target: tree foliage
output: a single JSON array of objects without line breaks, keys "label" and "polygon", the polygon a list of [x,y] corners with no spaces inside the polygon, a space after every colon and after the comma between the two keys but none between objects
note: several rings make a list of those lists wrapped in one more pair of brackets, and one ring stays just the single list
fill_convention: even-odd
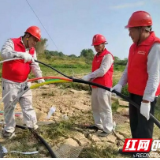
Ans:
[{"label": "tree foliage", "polygon": [[77,56],[73,54],[69,55],[68,56],[68,57],[73,58],[77,58]]},{"label": "tree foliage", "polygon": [[45,50],[45,54],[48,55],[53,56],[57,56],[61,57],[65,55],[61,52],[55,51],[53,51]]},{"label": "tree foliage", "polygon": [[[59,57],[62,58],[66,58],[64,59],[68,58],[72,59],[77,58],[75,59],[80,59],[86,63],[87,65],[91,65],[92,61],[94,57],[94,53],[92,49],[83,49],[80,54],[80,56],[77,56],[73,54],[67,55],[63,54],[63,52],[55,51],[46,50],[47,45],[46,42],[47,44],[47,39],[43,38],[41,38],[41,41],[37,43],[36,48],[37,54],[44,54],[45,58],[48,59],[48,60],[53,58],[54,59]],[[124,70],[125,65],[126,65],[128,60],[127,58],[123,60],[122,60],[119,58],[115,56],[114,57],[114,68],[117,70]]]},{"label": "tree foliage", "polygon": [[114,64],[117,65],[126,65],[128,61],[128,59],[126,58],[123,60],[122,60],[115,56],[114,59]]},{"label": "tree foliage", "polygon": [[93,59],[94,55],[94,53],[92,49],[83,49],[81,52],[80,57],[84,57],[88,59]]},{"label": "tree foliage", "polygon": [[37,43],[35,48],[36,48],[37,55],[38,54],[43,54],[47,46],[47,41],[48,41],[45,37],[44,39],[42,38],[40,39],[42,40]]}]

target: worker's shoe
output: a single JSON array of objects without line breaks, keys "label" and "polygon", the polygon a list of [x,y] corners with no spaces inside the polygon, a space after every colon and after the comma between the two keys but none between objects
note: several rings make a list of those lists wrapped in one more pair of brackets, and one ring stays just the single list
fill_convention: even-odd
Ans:
[{"label": "worker's shoe", "polygon": [[98,133],[98,136],[103,137],[105,137],[113,133],[116,129],[116,124],[117,123],[113,122],[113,127],[112,131],[107,132],[103,131],[100,133]]},{"label": "worker's shoe", "polygon": [[4,130],[2,130],[2,134],[3,138],[10,139],[14,137],[15,137],[15,132],[8,132]]},{"label": "worker's shoe", "polygon": [[36,124],[32,125],[28,124],[30,125],[24,124],[23,125],[27,130],[27,128],[33,130],[37,130],[38,129],[38,125]]},{"label": "worker's shoe", "polygon": [[34,128],[30,128],[30,130],[37,133],[38,134],[42,134],[43,133],[42,129],[39,129],[41,128],[37,125],[35,125]]},{"label": "worker's shoe", "polygon": [[33,129],[36,130],[38,130],[39,126],[38,128],[38,125],[34,125]]},{"label": "worker's shoe", "polygon": [[93,125],[89,125],[85,127],[88,129],[98,130],[99,128],[97,126]]},{"label": "worker's shoe", "polygon": [[112,134],[112,130],[111,132],[103,132],[105,131],[98,133],[98,136],[102,137],[106,137],[111,134]]},{"label": "worker's shoe", "polygon": [[99,130],[103,130],[99,128],[95,125],[84,125],[85,130],[86,129],[93,130],[97,132]]}]

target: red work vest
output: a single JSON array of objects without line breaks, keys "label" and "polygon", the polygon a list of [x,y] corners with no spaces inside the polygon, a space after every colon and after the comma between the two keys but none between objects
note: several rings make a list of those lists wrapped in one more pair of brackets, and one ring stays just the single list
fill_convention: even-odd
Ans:
[{"label": "red work vest", "polygon": [[[154,32],[151,32],[149,37],[139,45],[137,46],[134,42],[130,48],[129,54],[128,65],[128,91],[131,93],[138,95],[143,96],[147,83],[148,78],[147,67],[147,61],[148,55],[154,43],[160,43],[160,39],[155,36]],[[160,84],[157,89],[156,96],[160,94]]]},{"label": "red work vest", "polygon": [[[29,72],[30,74],[31,68],[30,66],[31,62],[25,63],[24,64],[24,60],[14,60],[12,61],[4,62],[2,68],[2,77],[5,79],[20,83],[25,81],[27,79]],[[25,51],[26,51],[25,47],[21,41],[21,37],[19,38],[10,39],[13,41],[14,47],[14,51],[19,52],[24,52],[24,54],[26,54]],[[32,47],[29,51],[30,54],[33,55],[34,55],[35,51],[34,47],[33,49]]]},{"label": "red work vest", "polygon": [[[113,63],[110,68],[104,76],[102,77],[95,78],[92,82],[95,83],[111,88],[112,87],[112,83],[113,67]],[[93,72],[98,69],[99,69],[104,56],[108,54],[110,54],[112,57],[113,59],[113,55],[106,49],[99,55],[95,55],[92,63],[92,72]],[[96,88],[96,86],[91,86],[94,88]]]}]

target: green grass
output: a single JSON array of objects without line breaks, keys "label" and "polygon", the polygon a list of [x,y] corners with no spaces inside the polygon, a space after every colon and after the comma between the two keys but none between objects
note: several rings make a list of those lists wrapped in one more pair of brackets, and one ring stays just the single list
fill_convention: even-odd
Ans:
[{"label": "green grass", "polygon": [[118,100],[117,100],[113,102],[112,105],[112,112],[115,113],[119,107],[119,105]]},{"label": "green grass", "polygon": [[[68,76],[70,76],[74,77],[80,74],[82,76],[86,74],[90,73],[91,69],[92,68],[77,68],[79,67],[75,68],[71,67],[69,68],[63,67],[65,68],[61,67],[54,67],[55,69],[59,71]],[[40,66],[43,73],[43,76],[62,76],[62,75],[51,69],[45,66],[41,65]]]},{"label": "green grass", "polygon": [[43,129],[45,132],[43,134],[45,138],[50,139],[52,139],[54,136],[55,141],[58,137],[67,137],[67,136],[70,132],[73,127],[73,119],[70,119],[66,121],[62,121],[59,123],[52,124],[44,126],[43,125]]},{"label": "green grass", "polygon": [[[76,77],[78,76],[79,78],[91,72],[92,62],[92,60],[84,58],[85,57],[80,58],[76,58],[64,57],[54,57],[54,56],[48,59],[45,58],[45,55],[41,54],[43,55],[38,55],[38,60],[49,65],[53,67],[59,71],[69,76]],[[45,66],[40,64],[41,69],[43,73],[43,76],[62,76],[55,71]],[[124,66],[122,65],[115,65],[114,70],[116,75],[117,73],[117,71],[122,72],[124,70]],[[0,78],[1,76],[2,68],[2,64],[0,64]],[[31,74],[30,74],[29,78],[33,78],[35,76]],[[2,60],[1,57],[0,60]]]},{"label": "green grass", "polygon": [[158,96],[156,105],[155,110],[155,116],[160,122],[160,96],[159,98]]}]

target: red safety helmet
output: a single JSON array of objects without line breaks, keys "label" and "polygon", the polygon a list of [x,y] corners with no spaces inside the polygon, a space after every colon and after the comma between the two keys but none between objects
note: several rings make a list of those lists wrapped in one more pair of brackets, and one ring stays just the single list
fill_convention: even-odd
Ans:
[{"label": "red safety helmet", "polygon": [[41,38],[41,33],[39,28],[36,26],[33,26],[29,27],[26,31],[26,33],[28,33],[32,35],[33,36],[38,39],[39,42]]},{"label": "red safety helmet", "polygon": [[144,11],[136,11],[138,12],[134,12],[131,16],[128,22],[128,25],[125,26],[125,28],[137,27],[142,26],[152,26],[152,19],[150,14]]},{"label": "red safety helmet", "polygon": [[97,35],[94,35],[92,42],[93,47],[95,45],[99,45],[103,43],[107,43],[107,41],[105,37],[104,36],[100,34],[95,34]]}]

